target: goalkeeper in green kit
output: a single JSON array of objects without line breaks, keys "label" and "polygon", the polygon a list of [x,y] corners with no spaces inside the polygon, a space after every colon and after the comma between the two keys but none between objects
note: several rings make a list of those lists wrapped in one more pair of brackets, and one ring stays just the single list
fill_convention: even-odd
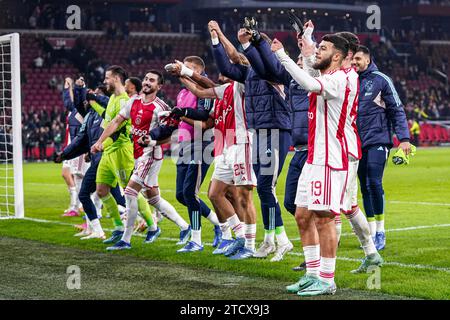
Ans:
[{"label": "goalkeeper in green kit", "polygon": [[[103,241],[106,244],[110,244],[115,243],[120,240],[124,231],[124,225],[121,219],[116,201],[109,191],[118,184],[125,189],[134,167],[133,144],[130,138],[131,121],[125,121],[114,134],[103,143],[103,153],[98,167],[96,179],[96,191],[112,218],[115,228],[110,238]],[[124,86],[127,75],[126,71],[120,66],[111,66],[106,71],[104,83],[111,95],[108,105],[105,109],[92,100],[88,101],[91,105],[103,118],[102,128],[106,128],[111,121],[116,117],[129,99]],[[139,211],[145,220],[149,228],[149,233],[151,233],[155,226],[151,216],[150,208],[146,200],[141,193],[139,194],[138,201],[138,207]],[[104,239],[106,235],[95,232],[88,237]],[[153,237],[151,241],[145,242],[151,242],[157,239]]]}]

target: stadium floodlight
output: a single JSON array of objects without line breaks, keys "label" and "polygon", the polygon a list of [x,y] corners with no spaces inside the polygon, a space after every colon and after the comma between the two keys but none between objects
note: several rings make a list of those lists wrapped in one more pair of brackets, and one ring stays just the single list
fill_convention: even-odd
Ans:
[{"label": "stadium floodlight", "polygon": [[21,92],[20,69],[20,54],[19,33],[11,34],[0,36],[0,218],[24,218],[24,212],[23,180],[22,161],[22,140],[21,117]]}]

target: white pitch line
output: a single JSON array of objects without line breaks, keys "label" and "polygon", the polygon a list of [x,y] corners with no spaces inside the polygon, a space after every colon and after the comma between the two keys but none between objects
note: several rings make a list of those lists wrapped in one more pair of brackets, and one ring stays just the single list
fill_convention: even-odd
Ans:
[{"label": "white pitch line", "polygon": [[436,206],[449,206],[450,208],[450,203],[444,203],[426,202],[417,202],[403,201],[391,200],[386,201],[389,203],[398,204],[406,204],[419,205]]},{"label": "white pitch line", "polygon": [[[448,268],[431,266],[429,265],[407,264],[391,261],[386,261],[382,264],[385,265],[396,266],[398,267],[416,269],[423,269],[436,271],[440,271],[448,273],[450,273],[450,269]],[[356,262],[361,262],[361,259],[342,257],[338,256],[336,259],[338,260]],[[304,254],[295,252],[290,252],[287,254],[291,255],[300,256],[304,256]]]},{"label": "white pitch line", "polygon": [[[399,232],[406,231],[423,229],[434,228],[450,227],[450,224],[436,224],[434,225],[414,226],[402,228],[390,229],[385,230],[386,233],[395,232]],[[342,233],[341,236],[354,236],[356,235],[352,232],[348,233]],[[294,238],[289,240],[293,241],[297,241],[301,239],[299,238]]]},{"label": "white pitch line", "polygon": [[[391,200],[387,200],[388,203],[397,204],[409,204],[416,205],[437,206],[446,206],[450,207],[450,203],[446,203],[426,202],[417,202],[405,201]],[[62,187],[66,185],[64,184],[39,183],[27,182],[26,185],[35,185],[40,186],[44,185],[54,187]],[[162,192],[174,193],[176,191],[173,189],[160,189],[161,193]],[[207,193],[206,191],[202,191],[199,193],[206,195]],[[358,200],[362,201],[361,199]]]},{"label": "white pitch line", "polygon": [[[447,272],[445,273],[450,273],[450,269],[448,268],[431,266],[429,265],[407,264],[397,262],[393,261],[385,261],[383,265],[388,265],[400,267],[404,268],[429,270]],[[27,220],[42,223],[55,224],[60,225],[73,226],[73,224],[57,221],[25,217],[23,220]],[[361,262],[361,259],[338,256],[337,259],[338,260],[356,262]],[[179,240],[175,238],[160,237],[161,240],[177,242]],[[287,254],[298,256],[305,256],[301,253],[295,252],[290,252]],[[145,235],[139,234],[133,234],[141,237],[145,237]],[[210,243],[204,243],[205,245],[209,246],[213,245]],[[113,231],[110,229],[103,229],[106,231]],[[444,226],[450,226],[449,224]]]}]

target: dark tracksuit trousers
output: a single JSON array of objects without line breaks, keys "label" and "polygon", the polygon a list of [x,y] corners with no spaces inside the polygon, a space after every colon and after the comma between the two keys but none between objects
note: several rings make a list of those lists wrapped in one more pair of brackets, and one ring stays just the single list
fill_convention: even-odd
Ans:
[{"label": "dark tracksuit trousers", "polygon": [[389,148],[385,145],[381,144],[362,149],[362,159],[359,161],[358,174],[363,201],[364,209],[368,218],[374,218],[375,215],[379,215],[384,213],[384,192],[382,182],[386,162],[389,155]]},{"label": "dark tracksuit trousers", "polygon": [[[197,159],[199,157],[195,157],[193,143],[183,144],[180,150],[177,166],[176,191],[176,199],[182,204],[187,207],[189,215],[191,227],[194,230],[200,230],[201,226],[201,216],[208,217],[211,211],[211,209],[198,197],[199,190],[210,166],[210,164],[204,161],[203,156]],[[204,145],[201,151],[203,155]],[[190,154],[185,151],[190,150]]]},{"label": "dark tracksuit trousers", "polygon": [[[83,208],[89,219],[90,220],[97,219],[98,215],[96,211],[96,208],[90,196],[96,191],[96,176],[97,170],[101,157],[101,153],[93,156],[93,159],[91,159],[91,164],[89,168],[86,172],[81,185],[78,197],[83,206]],[[118,204],[125,207],[125,199],[120,191],[119,185],[115,186],[117,187],[111,189],[111,193],[115,199]]]},{"label": "dark tracksuit trousers", "polygon": [[[291,136],[289,131],[282,130],[258,129],[253,136],[253,167],[257,180],[257,191],[260,199],[263,221],[265,230],[275,230],[275,228],[283,225],[280,206],[277,199],[275,190],[277,179],[280,174],[291,144]],[[278,136],[275,135],[278,131]]]}]

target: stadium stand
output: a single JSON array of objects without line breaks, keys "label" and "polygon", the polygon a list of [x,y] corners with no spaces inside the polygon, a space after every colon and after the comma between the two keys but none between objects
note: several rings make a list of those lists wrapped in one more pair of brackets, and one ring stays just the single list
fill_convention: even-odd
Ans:
[{"label": "stadium stand", "polygon": [[[91,88],[102,82],[104,71],[112,63],[123,65],[132,76],[142,77],[145,71],[153,68],[162,69],[165,64],[188,55],[198,55],[204,58],[208,75],[215,80],[217,73],[210,51],[205,27],[207,20],[214,17],[216,9],[206,7],[186,14],[172,6],[157,8],[153,5],[137,6],[130,9],[129,21],[123,20],[120,24],[111,19],[109,9],[91,5],[85,11],[86,17],[83,21],[82,32],[75,33],[58,31],[65,30],[65,15],[61,13],[62,3],[43,4],[39,1],[34,1],[34,5],[28,5],[26,13],[6,11],[6,18],[0,22],[2,28],[21,28],[29,30],[21,33],[22,94],[24,115],[43,111],[51,118],[55,115],[49,125],[49,145],[53,145],[52,121],[64,112],[61,99],[61,89],[65,77],[83,74]],[[445,17],[419,16],[412,20],[399,21],[390,16],[383,22],[391,25],[388,31],[384,29],[376,33],[368,33],[362,20],[365,16],[354,12],[348,14],[322,10],[317,11],[298,9],[305,18],[312,18],[316,23],[317,35],[339,29],[362,31],[359,35],[363,43],[369,46],[379,69],[391,76],[405,106],[408,119],[415,119],[420,123],[421,129],[419,140],[420,145],[436,145],[450,143],[449,124],[443,120],[450,120],[450,92],[448,83],[450,43],[441,29],[449,28]],[[221,12],[221,20],[228,36],[233,39],[243,17],[248,14],[258,16],[260,27],[265,26],[269,36],[279,36],[289,30],[285,10],[234,9],[226,8]],[[444,11],[448,6],[448,1],[398,1],[392,4],[416,8],[426,7],[432,11],[437,4]],[[164,97],[172,107],[180,88],[179,81],[168,76],[163,91]],[[290,35],[285,42],[289,52],[297,53],[294,37]],[[357,1],[346,0],[334,2],[344,5],[359,5]],[[58,39],[65,41],[66,47],[55,49]],[[40,121],[35,121],[31,127],[39,126]],[[32,121],[34,117],[27,117],[26,121]],[[177,33],[181,30],[194,33]],[[323,4],[328,1],[316,1]]]}]

